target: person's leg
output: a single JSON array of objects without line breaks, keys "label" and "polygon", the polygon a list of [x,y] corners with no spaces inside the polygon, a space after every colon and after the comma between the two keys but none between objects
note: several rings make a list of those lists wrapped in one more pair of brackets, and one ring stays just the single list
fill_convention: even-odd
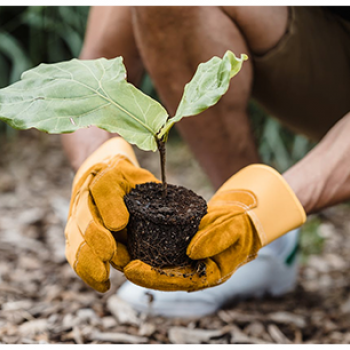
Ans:
[{"label": "person's leg", "polygon": [[[236,54],[245,53],[251,54],[247,47],[247,41],[238,28],[221,8],[138,8],[134,11],[135,31],[141,55],[161,97],[172,115],[182,95],[183,86],[191,79],[197,65],[215,55],[221,55],[228,49],[233,49]],[[295,251],[297,245],[298,229],[287,234],[261,250],[257,259],[241,268],[225,284],[194,293],[178,292],[170,293],[148,290],[126,282],[118,291],[118,295],[139,311],[146,311],[165,316],[199,316],[214,312],[225,304],[237,299],[268,294],[279,295],[293,289],[296,280],[297,270]],[[253,76],[252,63],[248,61],[241,73],[235,78],[227,95],[215,106],[199,117],[189,118],[180,123],[180,131],[207,172],[215,186],[219,185],[240,168],[258,160],[257,154],[251,134],[246,110]],[[255,52],[263,52],[270,47],[274,47],[285,30],[287,12],[285,8],[264,9],[266,16],[265,21],[260,18],[261,29],[266,28],[271,35],[251,43]],[[147,301],[151,293],[153,301],[149,309]],[[276,15],[276,22],[271,25],[271,15]]]},{"label": "person's leg", "polygon": [[[254,77],[253,92],[260,102],[276,117],[308,135],[319,138],[350,109],[349,46],[350,25],[340,21],[333,16],[326,15],[318,8],[303,8],[294,9],[278,8],[226,7],[221,9],[215,8],[193,8],[188,12],[180,9],[138,9],[134,14],[136,32],[141,54],[163,100],[172,114],[181,96],[183,85],[189,81],[197,64],[215,54],[220,55],[227,49],[233,49],[237,55],[242,52],[250,54],[251,61],[234,81],[228,95],[218,105],[207,112],[208,116],[203,130],[201,117],[189,119],[181,124],[182,133],[192,146],[195,154],[199,158],[216,185],[225,180],[225,168],[229,166],[232,173],[236,164],[231,164],[238,159],[244,159],[236,149],[242,139],[245,149],[249,149],[249,132],[243,134],[240,123],[247,125],[245,110],[250,91],[245,81]],[[296,257],[298,237],[298,230],[293,230],[259,251],[257,259],[239,269],[228,281],[219,286],[194,293],[168,293],[146,290],[128,283],[123,285],[118,294],[138,310],[150,311],[147,307],[147,301],[152,293],[151,312],[168,316],[198,316],[213,312],[227,302],[252,296],[260,296],[265,294],[280,295],[292,289],[296,281],[297,271]],[[215,128],[219,123],[228,127],[229,134],[220,133],[221,128]],[[301,172],[294,172],[293,176],[300,176]],[[223,158],[219,158],[220,152],[224,153]],[[218,143],[218,149],[211,150]]]},{"label": "person's leg", "polygon": [[350,23],[320,7],[270,7],[232,6],[234,7],[154,8],[138,8],[133,10],[136,38],[143,59],[167,108],[173,114],[182,93],[183,86],[189,81],[198,63],[206,60],[213,55],[222,55],[226,49],[231,49],[237,54],[246,53],[251,57],[237,77],[232,81],[230,90],[217,105],[198,117],[185,119],[179,125],[180,131],[216,187],[243,166],[259,160],[252,139],[246,112],[247,102],[251,94],[272,115],[291,128],[317,140],[324,136],[330,128],[350,110],[350,81],[348,77],[350,73],[350,49],[348,44],[350,33]]},{"label": "person's leg", "polygon": [[[216,7],[137,7],[132,10],[136,40],[141,56],[161,98],[171,115],[173,115],[182,95],[184,86],[192,77],[198,64],[207,60],[215,55],[222,56],[226,50],[231,49],[237,55],[244,53],[251,55],[251,50],[261,53],[275,46],[279,39],[284,33],[287,25],[288,13],[287,8],[279,7],[255,9],[251,21],[255,20],[254,31],[260,36],[249,41],[236,23],[231,18],[237,15],[237,21],[245,21],[238,8],[232,9],[230,15],[223,9]],[[214,186],[218,187],[233,174],[244,166],[260,161],[252,135],[247,114],[247,105],[250,97],[253,78],[253,60],[251,59],[245,63],[241,72],[233,79],[230,89],[218,104],[199,116],[182,120],[178,125],[179,131],[189,145],[211,180]]]},{"label": "person's leg", "polygon": [[[350,108],[350,44],[350,22],[343,19],[324,8],[315,6],[311,7],[300,6],[289,8],[289,18],[286,32],[277,45],[265,53],[255,53],[252,57],[254,64],[254,80],[252,95],[268,112],[272,116],[278,119],[293,130],[301,133],[315,140],[320,140],[336,122],[349,112]],[[244,33],[249,31],[242,26]],[[245,12],[249,12],[246,8]]]}]

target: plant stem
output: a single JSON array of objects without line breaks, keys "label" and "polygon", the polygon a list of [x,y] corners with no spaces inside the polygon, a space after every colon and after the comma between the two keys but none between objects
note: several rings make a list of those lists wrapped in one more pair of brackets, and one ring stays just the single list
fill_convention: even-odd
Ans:
[{"label": "plant stem", "polygon": [[165,142],[158,140],[158,148],[160,156],[161,174],[161,178],[163,185],[164,197],[168,196],[167,195],[167,189],[166,174],[165,169],[166,157],[166,153]]}]

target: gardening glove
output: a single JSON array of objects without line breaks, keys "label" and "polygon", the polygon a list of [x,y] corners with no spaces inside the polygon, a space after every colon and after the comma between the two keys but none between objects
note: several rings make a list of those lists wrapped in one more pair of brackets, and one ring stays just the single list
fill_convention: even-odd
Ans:
[{"label": "gardening glove", "polygon": [[119,136],[111,139],[98,148],[81,166],[74,179],[68,220],[65,231],[66,243],[66,258],[74,270],[81,278],[85,282],[99,292],[106,292],[110,287],[109,275],[110,271],[110,265],[119,270],[123,270],[124,266],[131,260],[126,247],[126,226],[130,217],[123,199],[124,195],[138,184],[148,182],[159,182],[149,171],[139,167],[137,160],[131,146]]},{"label": "gardening glove", "polygon": [[[291,230],[303,224],[306,219],[305,212],[299,201],[285,180],[277,171],[265,165],[255,164],[243,169],[231,177],[215,194],[208,204],[208,212],[202,219],[198,231],[191,241],[187,249],[187,254],[191,259],[200,261],[197,267],[188,267],[180,269],[168,268],[161,271],[153,269],[140,262],[130,262],[124,271],[125,275],[135,283],[145,287],[167,291],[183,290],[188,291],[194,291],[218,285],[230,278],[237,268],[256,258],[259,249]],[[127,270],[132,266],[132,272]],[[138,264],[137,268],[131,264]]]}]

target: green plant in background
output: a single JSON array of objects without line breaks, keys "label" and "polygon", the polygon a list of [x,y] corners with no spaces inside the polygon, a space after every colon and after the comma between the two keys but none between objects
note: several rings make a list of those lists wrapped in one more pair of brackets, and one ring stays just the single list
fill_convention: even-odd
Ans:
[{"label": "green plant in background", "polygon": [[[1,6],[0,12],[0,88],[8,85],[20,79],[21,74],[26,70],[43,62],[52,63],[72,58],[78,56],[82,46],[87,19],[88,11],[88,7],[66,6],[30,6],[26,7],[12,6]],[[14,136],[14,130],[0,121],[0,133],[10,136]]]},{"label": "green plant in background", "polygon": [[319,235],[319,229],[321,222],[322,224],[320,217],[314,215],[308,219],[308,220],[303,226],[301,230],[300,240],[299,242],[301,253],[301,263],[306,264],[307,260],[310,255],[317,254],[321,254],[323,250],[325,239]]},{"label": "green plant in background", "polygon": [[[22,72],[35,66],[42,62],[53,63],[70,59],[79,55],[83,42],[89,8],[72,6],[31,6],[27,7],[13,6],[0,7],[0,89],[20,79]],[[272,166],[282,172],[299,160],[312,148],[313,144],[304,137],[296,134],[284,127],[276,120],[270,117],[252,100],[249,105],[249,113],[253,130],[263,162]],[[304,226],[301,241],[301,249],[305,256],[314,253],[319,253],[323,243],[317,232],[320,221],[316,218]],[[148,95],[159,101],[150,77],[145,75],[140,88]],[[0,141],[3,135],[14,138],[17,132],[6,124],[0,121]],[[178,137],[177,130],[171,129],[173,139]],[[317,251],[309,251],[315,247]]]},{"label": "green plant in background", "polygon": [[[35,6],[23,7],[7,6],[0,9],[0,88],[19,80],[22,72],[43,62],[53,63],[70,59],[78,56],[82,46],[86,25],[89,7],[63,6]],[[284,127],[277,121],[269,117],[257,104],[252,101],[249,107],[249,113],[252,120],[252,125],[256,138],[262,160],[282,172],[299,160],[314,146],[303,136],[295,134]],[[149,76],[145,75],[141,88],[149,96],[158,99]],[[10,136],[14,135],[14,130],[0,121],[0,133]],[[172,130],[173,135],[177,133]]]},{"label": "green plant in background", "polygon": [[251,101],[249,105],[249,114],[251,119],[254,135],[258,142],[259,152],[263,162],[276,168],[279,172],[283,172],[305,156],[312,148],[315,144],[302,135],[293,132],[280,124],[277,120],[270,117],[261,109],[255,101]]}]

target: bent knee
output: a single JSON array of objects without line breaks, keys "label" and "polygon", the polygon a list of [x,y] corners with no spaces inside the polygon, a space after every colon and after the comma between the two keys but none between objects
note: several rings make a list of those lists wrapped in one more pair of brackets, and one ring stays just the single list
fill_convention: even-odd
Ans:
[{"label": "bent knee", "polygon": [[[136,21],[149,25],[151,27],[156,26],[160,24],[167,27],[172,26],[177,30],[181,30],[183,24],[187,22],[195,25],[194,19],[203,16],[210,8],[203,6],[134,6],[132,8],[132,12]],[[210,7],[211,11],[213,10],[213,7]]]},{"label": "bent knee", "polygon": [[288,25],[288,6],[223,6],[221,8],[237,26],[243,34],[251,51],[255,54],[264,54],[276,45],[281,40],[285,33]]}]

